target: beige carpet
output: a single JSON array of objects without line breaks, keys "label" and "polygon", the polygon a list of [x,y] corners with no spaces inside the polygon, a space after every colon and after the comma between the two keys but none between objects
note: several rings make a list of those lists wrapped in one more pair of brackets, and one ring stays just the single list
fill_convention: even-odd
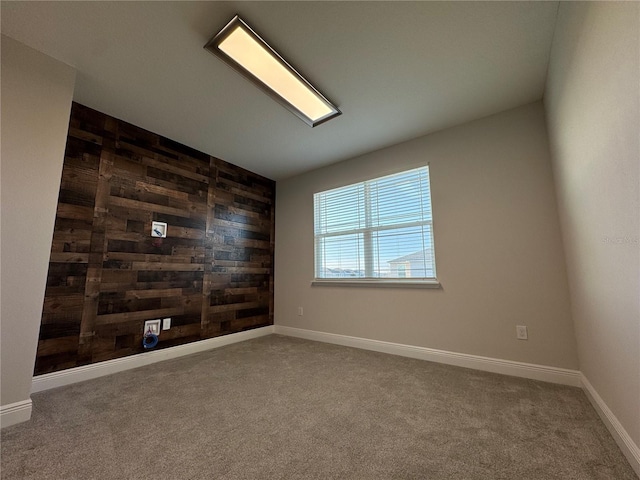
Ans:
[{"label": "beige carpet", "polygon": [[338,346],[274,335],[34,395],[33,420],[1,431],[1,479],[7,479],[410,479],[474,479],[545,480],[633,479],[637,478],[581,390]]}]

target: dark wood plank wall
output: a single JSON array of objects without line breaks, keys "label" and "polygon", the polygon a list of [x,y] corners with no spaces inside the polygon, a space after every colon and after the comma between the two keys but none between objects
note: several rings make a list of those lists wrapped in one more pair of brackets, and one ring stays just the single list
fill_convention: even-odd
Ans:
[{"label": "dark wood plank wall", "polygon": [[[36,375],[142,352],[143,325],[145,320],[172,317],[172,329],[161,332],[158,349],[273,324],[273,262],[275,185],[273,181],[91,109],[73,103],[47,281],[35,370]],[[150,237],[151,221],[168,223],[167,238],[159,239]]]}]

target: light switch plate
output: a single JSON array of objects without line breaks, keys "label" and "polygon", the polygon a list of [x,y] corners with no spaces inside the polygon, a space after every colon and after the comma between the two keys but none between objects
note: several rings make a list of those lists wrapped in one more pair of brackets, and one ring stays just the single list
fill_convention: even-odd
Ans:
[{"label": "light switch plate", "polygon": [[162,322],[162,330],[169,330],[171,327],[171,319],[169,316],[168,318],[164,318]]}]

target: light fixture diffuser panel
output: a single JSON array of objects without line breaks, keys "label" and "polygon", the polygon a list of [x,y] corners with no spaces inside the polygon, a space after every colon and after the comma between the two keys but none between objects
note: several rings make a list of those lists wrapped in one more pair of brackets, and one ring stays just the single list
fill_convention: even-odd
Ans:
[{"label": "light fixture diffuser panel", "polygon": [[247,25],[237,14],[225,27],[203,47],[220,58],[312,127],[320,124],[341,114],[340,110],[328,100]]}]

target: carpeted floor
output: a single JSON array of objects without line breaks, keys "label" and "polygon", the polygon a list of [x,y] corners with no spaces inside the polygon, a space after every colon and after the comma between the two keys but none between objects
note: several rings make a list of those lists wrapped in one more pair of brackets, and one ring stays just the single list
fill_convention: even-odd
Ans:
[{"label": "carpeted floor", "polygon": [[1,479],[173,479],[477,479],[542,480],[637,479],[634,473],[581,390],[578,389],[315,342],[273,335],[33,395],[34,408],[32,421],[4,429],[1,434]]}]

